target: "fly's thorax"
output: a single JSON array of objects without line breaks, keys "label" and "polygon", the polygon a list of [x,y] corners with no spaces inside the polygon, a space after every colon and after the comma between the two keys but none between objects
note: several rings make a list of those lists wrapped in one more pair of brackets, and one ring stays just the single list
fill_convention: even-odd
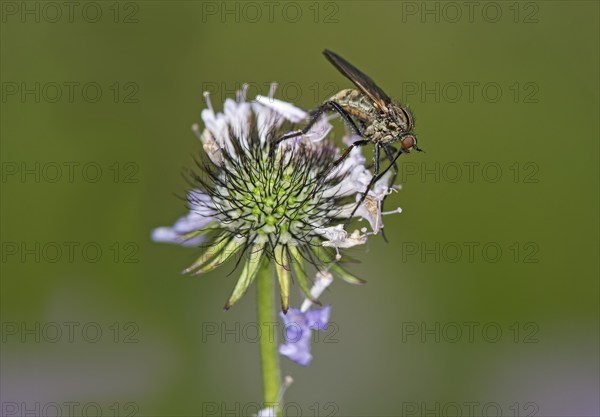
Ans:
[{"label": "fly's thorax", "polygon": [[389,143],[397,141],[400,136],[404,131],[394,119],[386,118],[373,119],[371,126],[368,126],[363,135],[374,142]]},{"label": "fly's thorax", "polygon": [[413,127],[413,120],[412,115],[409,110],[400,106],[395,104],[388,105],[388,111],[386,117],[379,118],[372,126],[373,136],[373,140],[382,143],[389,143],[396,142],[411,132]]}]

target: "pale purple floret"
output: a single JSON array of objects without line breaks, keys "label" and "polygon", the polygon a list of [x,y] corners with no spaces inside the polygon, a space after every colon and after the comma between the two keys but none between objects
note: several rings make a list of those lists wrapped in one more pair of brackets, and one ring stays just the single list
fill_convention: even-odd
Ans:
[{"label": "pale purple floret", "polygon": [[310,352],[311,346],[311,338],[312,330],[326,330],[330,314],[331,306],[326,306],[321,309],[313,309],[303,313],[300,309],[290,308],[286,314],[280,313],[284,321],[285,331],[284,332],[286,343],[279,347],[279,353],[287,357],[291,360],[301,365],[306,366],[311,362],[312,356]]},{"label": "pale purple floret", "polygon": [[152,235],[153,240],[159,242],[172,243],[190,247],[198,246],[205,240],[205,236],[201,235],[188,235],[191,233],[197,232],[205,227],[214,220],[215,210],[210,207],[211,201],[210,196],[195,190],[188,193],[188,203],[190,210],[187,215],[179,218],[172,227],[160,227],[153,230]]},{"label": "pale purple floret", "polygon": [[161,227],[153,229],[151,236],[152,240],[156,242],[171,243],[180,245],[186,247],[197,247],[205,240],[205,236],[201,235],[191,238],[187,238],[175,232],[173,228],[169,227]]}]

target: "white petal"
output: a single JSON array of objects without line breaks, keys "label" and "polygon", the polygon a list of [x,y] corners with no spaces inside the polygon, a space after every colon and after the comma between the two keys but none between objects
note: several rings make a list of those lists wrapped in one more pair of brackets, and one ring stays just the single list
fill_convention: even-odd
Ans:
[{"label": "white petal", "polygon": [[294,123],[297,123],[305,119],[308,115],[308,113],[301,109],[289,103],[276,99],[258,95],[256,98],[256,102],[269,108],[286,118],[288,120]]},{"label": "white petal", "polygon": [[369,171],[360,165],[354,167],[351,173],[345,177],[344,177],[342,181],[328,189],[324,191],[323,197],[330,198],[334,196],[338,196],[341,197],[355,193],[364,192],[372,177]]},{"label": "white petal", "polygon": [[241,144],[245,149],[249,148],[248,138],[249,136],[249,122],[251,114],[251,107],[249,103],[243,102],[238,102],[231,99],[226,99],[224,106],[224,113],[227,118],[229,126],[233,134],[236,139],[241,139]]},{"label": "white petal", "polygon": [[257,125],[257,129],[259,134],[261,145],[265,146],[264,145],[266,141],[267,135],[270,132],[274,129],[282,125],[284,121],[284,117],[270,108],[254,102],[252,104],[252,109],[256,116]]},{"label": "white petal", "polygon": [[355,230],[350,236],[346,236],[340,240],[336,240],[326,241],[322,243],[322,246],[327,247],[345,248],[349,248],[358,245],[365,244],[367,240],[366,235],[362,235],[359,230]]},{"label": "white petal", "polygon": [[195,123],[192,127],[193,131],[203,144],[203,148],[213,163],[217,165],[221,164],[223,160],[221,152],[221,149],[214,138],[213,135],[209,129],[204,129],[201,133],[199,126]]},{"label": "white petal", "polygon": [[389,179],[391,175],[390,170],[386,174],[375,183],[372,190],[370,190],[369,194],[378,200],[381,201],[388,195],[390,194]]},{"label": "white petal", "polygon": [[326,117],[322,117],[318,119],[318,120],[304,136],[308,138],[312,142],[319,142],[323,140],[329,133],[333,127],[328,121]]},{"label": "white petal", "polygon": [[342,224],[338,225],[324,228],[316,228],[314,231],[324,237],[330,241],[340,241],[346,238],[347,234]]},{"label": "white petal", "polygon": [[201,117],[203,120],[206,128],[210,131],[217,142],[222,148],[223,144],[223,136],[228,135],[227,130],[227,122],[225,116],[221,113],[215,114],[212,110],[208,109],[204,109],[201,113]]},{"label": "white petal", "polygon": [[[310,291],[311,295],[314,299],[318,299],[323,292],[333,281],[333,277],[331,273],[319,271],[316,275],[314,283]],[[303,303],[300,309],[302,312],[306,312],[313,304],[310,300],[306,298]]]},{"label": "white petal", "polygon": [[383,227],[382,217],[380,207],[380,201],[375,200],[368,196],[365,200],[357,209],[353,217],[362,217],[368,221],[374,234],[377,234]]}]

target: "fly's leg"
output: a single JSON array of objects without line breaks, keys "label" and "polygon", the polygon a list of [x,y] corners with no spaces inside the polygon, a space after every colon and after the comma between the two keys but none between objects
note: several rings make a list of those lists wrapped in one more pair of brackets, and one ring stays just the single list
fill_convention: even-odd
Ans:
[{"label": "fly's leg", "polygon": [[[388,144],[384,144],[383,146],[386,156],[389,160],[393,168],[394,172],[392,179],[390,183],[393,185],[397,177],[399,171],[396,162],[396,158],[394,158],[394,153],[398,151],[392,146]],[[382,235],[385,242],[388,243],[388,240],[385,233],[385,229],[381,229]],[[381,202],[381,212],[384,212],[385,197]]]},{"label": "fly's leg", "polygon": [[401,155],[407,152],[401,148],[400,148],[397,153],[393,158],[391,161],[390,165],[382,172],[371,180],[375,182],[382,178],[388,170],[392,167],[394,167],[397,176],[397,174],[398,169],[397,168],[396,161],[399,157]]},{"label": "fly's leg", "polygon": [[398,172],[398,167],[396,163],[395,162],[394,153],[398,150],[392,146],[388,144],[384,144],[383,146],[386,156],[391,163],[392,161],[392,167],[394,168],[395,174],[393,178],[392,183],[394,182],[397,176]]},{"label": "fly's leg", "polygon": [[279,143],[285,140],[304,135],[309,131],[323,113],[329,110],[335,111],[342,116],[342,117],[355,133],[362,137],[362,134],[350,116],[342,109],[340,105],[335,102],[330,100],[325,102],[310,114],[310,119],[306,126],[302,130],[297,130],[287,133],[275,141],[271,144],[270,155],[273,156],[275,149]]},{"label": "fly's leg", "polygon": [[370,141],[365,139],[361,139],[363,140],[358,140],[351,144],[336,161],[334,161],[332,165],[332,169],[336,167],[347,158],[351,151],[354,147],[360,147],[370,143]]},{"label": "fly's leg", "polygon": [[[394,173],[392,177],[391,184],[394,184],[399,172],[398,167],[395,161],[398,157],[394,158],[394,152],[398,152],[395,148],[390,145],[384,144],[386,145],[383,145],[387,158],[389,159],[394,170]],[[383,211],[383,206],[385,199],[383,199],[381,207],[381,211]]]},{"label": "fly's leg", "polygon": [[[383,171],[379,173],[374,175],[368,185],[366,191],[362,196],[360,200],[351,213],[350,218],[354,215],[359,206],[363,203],[367,196],[369,190],[371,190],[375,183],[384,176],[391,167],[395,167],[396,171],[397,169],[396,161],[401,154],[406,152],[401,148],[393,158],[390,164]],[[377,145],[376,146],[376,152],[378,152]]]},{"label": "fly's leg", "polygon": [[377,143],[375,144],[374,155],[374,163],[375,165],[374,176],[376,176],[379,174],[380,164],[380,160],[379,162],[380,156],[380,147],[379,143]]},{"label": "fly's leg", "polygon": [[[363,203],[367,196],[369,191],[371,190],[377,180],[380,176],[379,172],[380,166],[379,162],[380,154],[380,144],[375,142],[374,157],[375,171],[368,185],[361,198],[356,205],[353,210],[349,217],[349,222],[354,215],[359,206]],[[384,171],[384,174],[389,168],[388,166]]]},{"label": "fly's leg", "polygon": [[311,117],[308,123],[303,129],[290,132],[287,133],[280,138],[274,141],[271,145],[271,153],[273,153],[276,147],[280,142],[296,137],[306,134],[310,129],[316,122],[321,115],[326,111],[327,107],[328,107],[326,102],[311,113]]},{"label": "fly's leg", "polygon": [[[328,174],[347,158],[353,148],[363,146],[367,144],[372,143],[368,140],[362,139],[364,140],[358,140],[348,146],[348,147],[338,159],[331,164],[329,168],[325,170],[318,176],[318,180],[322,180],[327,177]],[[318,187],[313,191],[316,192]]]},{"label": "fly's leg", "polygon": [[333,101],[328,101],[324,104],[327,104],[329,106],[339,114],[356,134],[359,136],[363,137],[362,133],[358,127],[356,125],[354,121],[346,111],[344,111],[342,107],[337,103]]}]

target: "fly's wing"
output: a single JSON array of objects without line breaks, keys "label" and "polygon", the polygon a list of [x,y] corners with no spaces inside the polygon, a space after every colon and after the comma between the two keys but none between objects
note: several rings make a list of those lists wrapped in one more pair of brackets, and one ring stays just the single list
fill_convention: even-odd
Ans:
[{"label": "fly's wing", "polygon": [[349,79],[365,94],[372,100],[373,104],[383,112],[388,113],[388,105],[392,103],[391,98],[381,89],[376,85],[374,81],[340,56],[327,49],[322,52],[328,60],[345,76]]}]

